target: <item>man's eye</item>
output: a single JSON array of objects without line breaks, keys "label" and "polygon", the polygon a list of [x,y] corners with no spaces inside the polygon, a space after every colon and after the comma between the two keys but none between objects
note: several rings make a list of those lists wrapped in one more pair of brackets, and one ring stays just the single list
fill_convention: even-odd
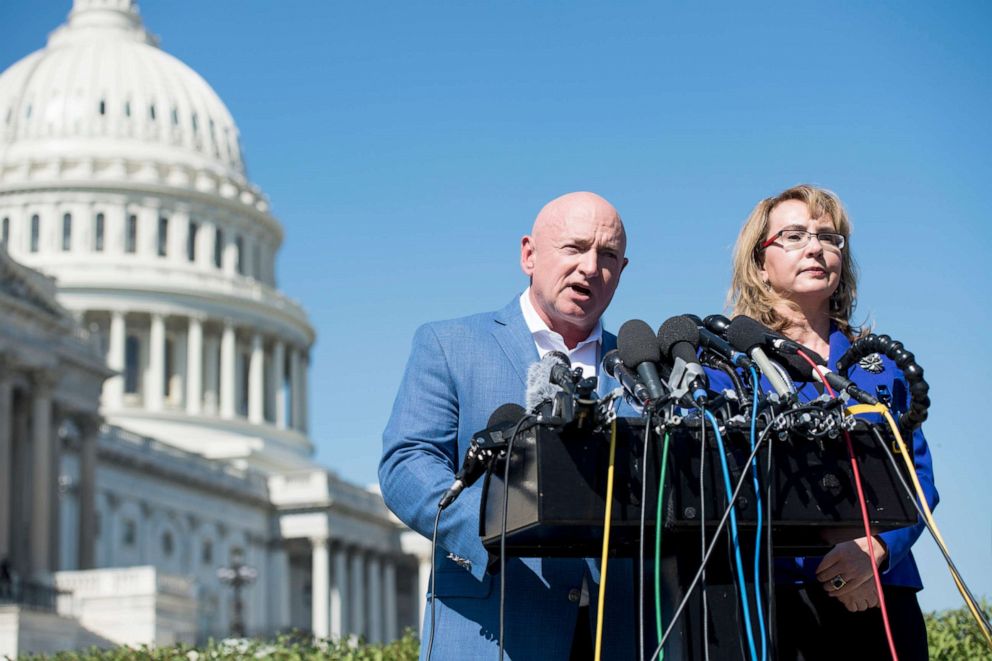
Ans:
[{"label": "man's eye", "polygon": [[581,252],[580,247],[573,245],[566,245],[562,249],[565,254],[573,255]]}]

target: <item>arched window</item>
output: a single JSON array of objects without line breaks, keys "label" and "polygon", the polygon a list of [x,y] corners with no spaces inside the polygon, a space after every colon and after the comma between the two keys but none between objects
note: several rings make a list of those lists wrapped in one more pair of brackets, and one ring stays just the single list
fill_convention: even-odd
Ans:
[{"label": "arched window", "polygon": [[235,238],[236,254],[236,266],[238,274],[243,275],[245,274],[244,244],[243,237],[239,236]]},{"label": "arched window", "polygon": [[105,223],[105,215],[102,213],[98,213],[95,218],[95,223],[93,236],[94,240],[93,247],[95,252],[102,252],[104,249]]},{"label": "arched window", "polygon": [[158,219],[157,251],[158,255],[163,257],[167,255],[168,239],[168,229],[169,219],[163,216]]},{"label": "arched window", "polygon": [[125,231],[125,253],[136,253],[137,243],[137,216],[134,214],[130,214],[127,219]]},{"label": "arched window", "polygon": [[133,394],[138,392],[139,387],[140,353],[140,339],[134,335],[128,335],[125,342],[125,362],[124,377],[125,393]]},{"label": "arched window", "polygon": [[190,220],[187,237],[187,257],[189,262],[196,262],[196,241],[199,228],[199,223]]},{"label": "arched window", "polygon": [[222,262],[224,242],[224,236],[223,231],[219,227],[215,232],[214,255],[214,263],[217,268],[222,268],[223,262]]}]

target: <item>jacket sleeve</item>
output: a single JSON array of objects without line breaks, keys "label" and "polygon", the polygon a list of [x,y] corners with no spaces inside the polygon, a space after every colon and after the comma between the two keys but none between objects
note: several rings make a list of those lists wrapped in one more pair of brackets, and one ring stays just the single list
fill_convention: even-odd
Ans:
[{"label": "jacket sleeve", "polygon": [[[931,453],[921,429],[917,428],[912,435],[911,448],[915,470],[924,494],[931,510],[935,508],[940,500],[935,486]],[[877,536],[885,543],[888,552],[886,572],[892,571],[910,552],[912,546],[926,528],[924,522],[920,519],[916,525],[881,533]],[[892,412],[908,410],[908,389],[901,375],[893,385],[894,404]]]},{"label": "jacket sleeve", "polygon": [[[386,505],[407,525],[430,540],[440,499],[453,482],[459,457],[458,444],[459,400],[448,359],[432,325],[424,325],[415,332],[411,354],[388,422],[383,435],[383,451],[379,467],[380,488]],[[489,557],[479,539],[480,484],[462,492],[458,499],[441,513],[438,535],[438,548],[471,562],[471,575],[482,581]]]}]

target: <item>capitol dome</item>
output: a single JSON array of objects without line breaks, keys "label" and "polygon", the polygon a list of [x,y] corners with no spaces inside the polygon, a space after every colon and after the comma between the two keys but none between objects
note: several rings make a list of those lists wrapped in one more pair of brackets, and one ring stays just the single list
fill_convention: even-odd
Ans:
[{"label": "capitol dome", "polygon": [[306,370],[314,333],[303,308],[276,289],[275,260],[284,233],[260,189],[247,180],[237,128],[228,109],[207,82],[192,69],[164,51],[144,27],[135,0],[74,0],[67,22],[51,33],[47,45],[0,73],[0,242],[16,260],[56,278],[59,298],[103,342],[109,365],[120,373],[106,382],[101,408],[108,422],[207,455],[278,471],[304,465],[313,448],[307,433]]}]

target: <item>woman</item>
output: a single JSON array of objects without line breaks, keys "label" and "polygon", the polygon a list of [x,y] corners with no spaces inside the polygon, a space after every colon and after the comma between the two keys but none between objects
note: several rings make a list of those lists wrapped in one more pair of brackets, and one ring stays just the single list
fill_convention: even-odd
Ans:
[{"label": "woman", "polygon": [[[746,220],[735,246],[730,302],[735,314],[746,314],[827,358],[830,369],[861,332],[851,321],[857,290],[857,274],[849,243],[851,224],[839,199],[830,191],[803,184],[760,202]],[[915,594],[923,585],[910,549],[925,527],[921,524],[839,544],[822,557],[776,559],[776,624],[779,658],[886,658],[890,657],[872,573],[872,551],[882,573],[883,592],[900,660],[928,658],[925,624]],[[894,363],[884,356],[854,365],[848,377],[873,396],[884,385],[893,396],[892,409],[904,411],[908,398],[904,377]],[[931,507],[937,504],[930,453],[922,433],[917,429],[912,439],[916,470]],[[811,384],[796,384],[802,398],[812,399],[819,395]]]}]

